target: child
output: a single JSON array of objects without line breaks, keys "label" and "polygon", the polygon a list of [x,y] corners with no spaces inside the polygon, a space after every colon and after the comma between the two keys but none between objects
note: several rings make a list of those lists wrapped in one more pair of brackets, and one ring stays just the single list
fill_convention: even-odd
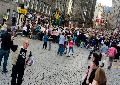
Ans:
[{"label": "child", "polygon": [[50,52],[51,48],[52,40],[54,39],[50,38],[49,39],[49,49],[48,49]]},{"label": "child", "polygon": [[[69,43],[68,41],[69,52],[68,53],[70,57],[70,51],[72,51],[72,53],[74,53],[73,48],[74,43],[72,39],[71,37]],[[72,54],[72,55],[73,55],[74,54]]]},{"label": "child", "polygon": [[[108,50],[108,46],[107,46],[104,44],[103,43],[100,49],[101,58],[100,62],[101,61],[100,63],[102,68],[103,67],[105,62],[105,57],[108,55],[106,55]],[[103,58],[102,59],[102,57],[103,57]]]},{"label": "child", "polygon": [[45,47],[46,50],[47,46],[48,37],[45,32],[45,35],[43,37],[44,44],[43,45],[43,49]]}]

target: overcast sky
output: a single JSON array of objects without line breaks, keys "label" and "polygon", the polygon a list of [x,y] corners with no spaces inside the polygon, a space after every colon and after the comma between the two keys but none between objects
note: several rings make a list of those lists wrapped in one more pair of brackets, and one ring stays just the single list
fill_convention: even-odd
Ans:
[{"label": "overcast sky", "polygon": [[112,4],[112,0],[97,0],[97,2],[104,4],[102,5],[110,6],[111,8]]}]

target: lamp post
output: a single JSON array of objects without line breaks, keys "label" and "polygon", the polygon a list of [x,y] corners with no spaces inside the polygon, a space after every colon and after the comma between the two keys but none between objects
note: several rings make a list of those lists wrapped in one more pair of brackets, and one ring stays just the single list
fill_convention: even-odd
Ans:
[{"label": "lamp post", "polygon": [[49,7],[49,16],[51,13],[51,7]]},{"label": "lamp post", "polygon": [[85,27],[86,23],[86,16],[87,12],[86,14],[87,10],[85,8],[83,11],[83,17],[82,15],[83,19],[83,27]]},{"label": "lamp post", "polygon": [[106,18],[105,23],[105,27],[107,30],[107,25],[108,23]]}]

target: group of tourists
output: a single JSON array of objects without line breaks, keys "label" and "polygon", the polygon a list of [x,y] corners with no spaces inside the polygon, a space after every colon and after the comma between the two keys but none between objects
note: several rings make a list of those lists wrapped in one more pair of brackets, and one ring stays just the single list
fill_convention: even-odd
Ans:
[{"label": "group of tourists", "polygon": [[[107,81],[107,79],[104,70],[101,68],[104,67],[104,60],[106,63],[106,57],[109,57],[108,69],[110,70],[112,65],[113,60],[115,59],[119,60],[120,56],[120,30],[118,29],[114,31],[109,31],[100,29],[84,28],[73,28],[58,26],[52,26],[50,22],[48,17],[45,18],[43,15],[35,14],[37,13],[31,14],[29,14],[29,13],[23,17],[23,20],[21,26],[17,25],[17,18],[15,15],[14,11],[13,10],[12,23],[12,27],[11,29],[7,27],[6,21],[4,20],[2,27],[0,34],[1,41],[0,58],[0,65],[1,67],[1,62],[3,57],[4,57],[3,68],[3,73],[5,73],[8,71],[6,67],[7,65],[7,61],[10,53],[10,49],[14,52],[13,61],[12,76],[11,85],[21,85],[22,83],[22,79],[23,77],[26,64],[26,61],[29,59],[26,57],[29,53],[29,57],[31,56],[29,51],[27,49],[29,45],[29,41],[28,40],[24,40],[23,42],[23,46],[21,47],[17,45],[14,44],[14,38],[15,36],[16,38],[18,29],[17,28],[22,31],[22,34],[21,35],[25,37],[29,37],[31,39],[38,39],[44,42],[43,45],[43,49],[47,49],[47,47],[50,52],[52,44],[53,43],[58,43],[59,45],[58,49],[57,54],[61,56],[66,55],[69,57],[74,56],[75,51],[74,50],[75,45],[76,47],[85,48],[90,50],[90,52],[88,56],[88,60],[91,60],[91,64],[89,65],[87,70],[83,78],[83,82],[82,85],[106,85]],[[17,78],[17,83],[16,81]]]}]

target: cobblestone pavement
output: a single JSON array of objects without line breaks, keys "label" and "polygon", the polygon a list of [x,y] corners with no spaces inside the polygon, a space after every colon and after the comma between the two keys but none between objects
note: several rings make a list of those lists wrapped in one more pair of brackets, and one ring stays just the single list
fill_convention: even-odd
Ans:
[{"label": "cobblestone pavement", "polygon": [[[44,43],[38,40],[30,40],[30,49],[32,52],[35,60],[34,65],[30,66],[27,66],[25,71],[24,80],[22,85],[80,85],[81,79],[82,79],[82,75],[87,67],[88,63],[87,59],[89,51],[88,50],[83,48],[79,48],[75,47],[74,52],[74,58],[72,55],[71,57],[61,56],[57,55],[58,44],[52,44],[52,48],[51,51],[46,50],[42,49],[42,44]],[[111,70],[109,72],[106,68],[107,66],[104,67],[104,68],[106,72],[108,81],[108,85],[120,85],[120,65],[117,69],[117,67],[115,67],[115,62]],[[11,75],[11,71],[12,67],[11,62],[11,55],[12,57],[11,53],[8,62],[8,71],[10,71],[6,74],[2,74],[2,68],[0,68],[0,85],[10,85]],[[17,44],[22,45],[21,40],[23,40],[23,38],[18,36],[19,37],[15,39],[15,44]]]}]

